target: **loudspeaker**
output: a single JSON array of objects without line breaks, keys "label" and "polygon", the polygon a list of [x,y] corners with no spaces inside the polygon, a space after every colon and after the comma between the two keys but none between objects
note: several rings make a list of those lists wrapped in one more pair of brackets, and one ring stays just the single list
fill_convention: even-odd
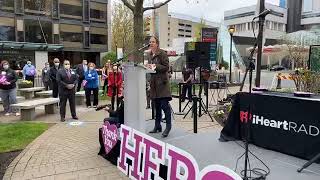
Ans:
[{"label": "loudspeaker", "polygon": [[193,69],[199,67],[201,67],[209,70],[210,68],[210,43],[204,42],[189,42],[185,43],[185,51],[187,68],[191,68]]},{"label": "loudspeaker", "polygon": [[204,42],[198,42],[196,46],[196,50],[198,55],[198,66],[209,70],[210,68],[210,44],[212,43]]}]

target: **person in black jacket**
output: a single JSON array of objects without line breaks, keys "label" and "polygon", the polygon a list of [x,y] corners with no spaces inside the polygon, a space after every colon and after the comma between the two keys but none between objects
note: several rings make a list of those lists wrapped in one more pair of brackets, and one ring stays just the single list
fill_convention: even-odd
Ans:
[{"label": "person in black jacket", "polygon": [[78,118],[76,115],[75,96],[75,88],[78,82],[78,77],[76,73],[72,70],[70,68],[70,61],[65,59],[64,64],[64,68],[62,68],[58,71],[56,79],[59,86],[60,109],[60,111],[61,121],[64,122],[65,121],[66,107],[66,103],[68,99],[69,101],[70,108],[71,114],[73,119],[77,120]]},{"label": "person in black jacket", "polygon": [[79,64],[76,69],[76,72],[79,77],[78,85],[77,88],[77,92],[79,92],[81,88],[81,85],[83,81],[85,78],[85,72],[88,71],[88,67],[87,63],[88,64],[87,60],[83,60],[82,64]]},{"label": "person in black jacket", "polygon": [[53,88],[51,88],[50,75],[50,67],[48,61],[47,63],[46,61],[45,66],[42,70],[42,77],[41,75],[42,81],[46,91]]},{"label": "person in black jacket", "polygon": [[17,116],[21,115],[20,114],[15,108],[11,108],[10,104],[16,104],[17,102],[16,98],[17,94],[16,86],[16,82],[18,78],[15,71],[10,68],[8,61],[5,61],[5,60],[1,62],[0,69],[0,96],[2,100],[5,114],[5,116],[9,116],[11,112],[12,113],[13,113]]},{"label": "person in black jacket", "polygon": [[58,83],[56,79],[57,72],[58,72],[61,67],[60,66],[60,60],[57,58],[55,58],[54,61],[54,65],[50,68],[50,72],[49,73],[52,89],[53,90],[52,97],[57,98],[59,93],[58,88]]}]

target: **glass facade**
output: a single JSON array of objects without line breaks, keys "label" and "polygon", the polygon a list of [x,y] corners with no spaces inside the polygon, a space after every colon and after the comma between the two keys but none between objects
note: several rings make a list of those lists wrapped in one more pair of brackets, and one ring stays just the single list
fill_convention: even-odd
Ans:
[{"label": "glass facade", "polygon": [[[25,24],[25,38],[26,42],[43,43],[52,43],[52,23],[48,21],[29,20],[24,20]],[[42,30],[41,29],[42,26]],[[43,32],[41,31],[43,30]]]},{"label": "glass facade", "polygon": [[[65,47],[80,48],[95,48],[99,49],[107,47],[108,41],[107,29],[103,26],[98,27],[94,23],[90,25],[89,22],[102,23],[107,24],[107,3],[88,0],[0,0],[0,11],[12,14],[12,17],[8,18],[0,16],[0,41],[10,41],[23,42],[57,44],[65,42]],[[78,24],[76,21],[68,22],[68,19],[78,20]],[[66,21],[59,23],[59,19]]]}]

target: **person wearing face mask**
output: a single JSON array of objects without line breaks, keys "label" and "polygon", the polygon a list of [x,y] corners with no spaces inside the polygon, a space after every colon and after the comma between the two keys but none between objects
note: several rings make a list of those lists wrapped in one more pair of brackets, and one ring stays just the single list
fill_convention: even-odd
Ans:
[{"label": "person wearing face mask", "polygon": [[42,70],[42,77],[41,75],[42,81],[46,91],[53,88],[51,88],[50,75],[50,67],[48,61],[47,63],[46,61],[45,66]]},{"label": "person wearing face mask", "polygon": [[155,71],[156,72],[151,74],[150,83],[150,97],[153,101],[155,105],[156,114],[155,123],[154,129],[148,133],[157,133],[162,131],[161,123],[162,117],[162,110],[164,111],[166,119],[166,128],[162,134],[162,137],[166,137],[168,136],[172,126],[171,121],[171,110],[169,102],[172,98],[170,89],[169,76],[168,74],[169,70],[169,60],[166,52],[159,48],[159,40],[156,36],[152,36],[149,41],[150,47],[150,52],[148,56],[148,62],[147,67]]},{"label": "person wearing face mask", "polygon": [[83,64],[79,64],[76,69],[76,72],[79,77],[79,80],[77,88],[77,92],[79,92],[81,88],[82,83],[85,78],[85,74],[88,70],[87,60],[83,60],[82,63]]},{"label": "person wearing face mask", "polygon": [[0,96],[2,100],[5,116],[9,116],[11,112],[17,116],[21,115],[19,114],[21,113],[17,112],[17,109],[13,108],[9,105],[14,104],[18,103],[17,102],[16,97],[16,91],[17,93],[16,86],[16,82],[18,78],[18,77],[15,72],[15,71],[10,68],[9,65],[8,61],[5,61],[5,60],[1,62],[0,67]]},{"label": "person wearing face mask", "polygon": [[52,88],[53,94],[52,92],[52,97],[57,98],[59,93],[58,88],[58,83],[56,79],[57,73],[61,67],[60,64],[60,60],[58,58],[54,58],[54,64],[50,69],[49,75]]},{"label": "person wearing face mask", "polygon": [[77,120],[78,118],[76,115],[75,96],[75,86],[77,85],[78,81],[78,76],[70,67],[70,62],[69,60],[65,60],[63,64],[64,64],[64,68],[62,68],[58,71],[56,79],[59,86],[60,109],[60,111],[61,122],[65,122],[66,107],[66,103],[68,99],[70,107],[71,114],[73,119]]},{"label": "person wearing face mask", "polygon": [[86,73],[85,71],[85,79],[86,83],[84,87],[85,91],[86,99],[86,104],[88,108],[91,108],[91,94],[92,92],[94,97],[93,102],[93,108],[96,108],[98,104],[98,100],[99,84],[99,77],[97,72],[95,68],[95,64],[93,63],[89,63],[88,65],[89,69]]},{"label": "person wearing face mask", "polygon": [[117,97],[117,101],[118,103],[118,97],[120,97],[122,93],[121,91],[122,87],[122,83],[123,83],[122,79],[122,74],[119,68],[115,65],[114,65],[112,69],[113,70],[109,72],[108,79],[108,96],[111,97],[111,109],[113,110],[118,109],[114,107],[115,102],[115,98]]},{"label": "person wearing face mask", "polygon": [[22,73],[23,71],[23,79],[25,80],[32,81],[33,87],[34,85],[34,81],[36,74],[36,70],[34,65],[32,65],[31,61],[27,61],[27,63],[24,67]]}]

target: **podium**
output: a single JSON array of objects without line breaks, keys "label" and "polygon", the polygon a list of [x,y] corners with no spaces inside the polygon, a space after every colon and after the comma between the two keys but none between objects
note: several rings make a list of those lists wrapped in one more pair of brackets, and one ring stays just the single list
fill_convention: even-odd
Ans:
[{"label": "podium", "polygon": [[146,131],[146,119],[145,115],[146,107],[146,73],[155,73],[155,71],[149,70],[143,65],[135,64],[129,62],[123,65],[124,81],[124,93],[123,91],[124,99],[124,124],[143,133],[147,132]]}]

